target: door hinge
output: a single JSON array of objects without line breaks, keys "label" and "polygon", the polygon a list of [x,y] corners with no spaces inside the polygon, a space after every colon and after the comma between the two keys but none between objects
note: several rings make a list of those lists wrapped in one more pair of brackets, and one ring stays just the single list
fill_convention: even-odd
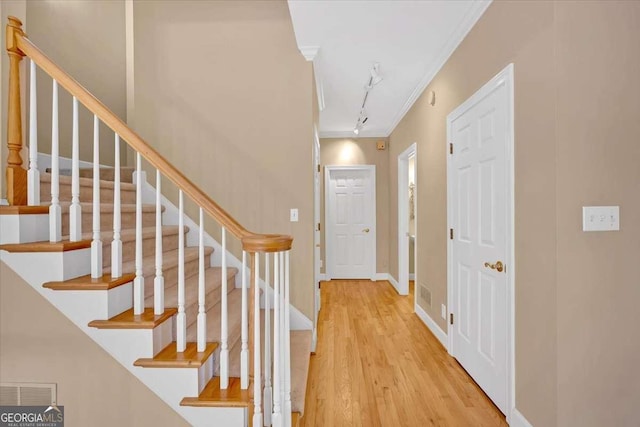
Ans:
[{"label": "door hinge", "polygon": [[321,223],[318,223],[317,226],[317,231],[321,231]]},{"label": "door hinge", "polygon": [[319,163],[317,166],[317,172],[320,173],[321,169],[321,167]]},{"label": "door hinge", "polygon": [[453,325],[454,323],[454,314],[452,313],[450,313],[450,324]]},{"label": "door hinge", "polygon": [[449,151],[452,156],[453,153],[453,143],[450,143],[449,146]]},{"label": "door hinge", "polygon": [[450,238],[452,241],[454,237],[454,233],[453,228],[450,228]]}]

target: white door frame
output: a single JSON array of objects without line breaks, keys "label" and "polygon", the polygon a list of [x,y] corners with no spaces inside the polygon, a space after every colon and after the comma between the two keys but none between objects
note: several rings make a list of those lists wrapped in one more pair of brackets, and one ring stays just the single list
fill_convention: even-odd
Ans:
[{"label": "white door frame", "polygon": [[329,200],[330,178],[331,172],[340,170],[361,171],[370,171],[371,183],[373,189],[372,196],[372,205],[373,213],[372,218],[372,223],[370,227],[370,234],[373,240],[372,270],[369,279],[376,281],[377,249],[377,224],[376,185],[376,169],[375,165],[353,165],[345,166],[327,165],[325,168],[324,196],[325,214],[325,270],[326,280],[332,280],[333,276],[332,266],[329,262],[330,256],[327,254],[333,249],[333,243],[331,235],[331,225],[329,219]]},{"label": "white door frame", "polygon": [[[408,233],[409,225],[409,198],[408,194],[409,180],[408,176],[409,172],[409,159],[412,155],[416,166],[414,169],[416,177],[414,177],[415,184],[414,197],[414,211],[416,219],[417,217],[417,178],[417,143],[414,143],[398,156],[398,227],[397,231],[398,253],[398,271],[397,292],[401,295],[409,295],[409,237]],[[417,264],[415,261],[417,258],[417,220],[416,223],[416,238],[414,242],[414,274],[417,279]]]},{"label": "white door frame", "polygon": [[[506,209],[507,235],[505,253],[507,267],[506,271],[507,297],[508,304],[507,311],[507,406],[506,418],[508,423],[516,411],[515,404],[515,269],[515,222],[514,189],[515,185],[514,162],[514,64],[509,64],[485,85],[447,116],[447,153],[449,149],[449,141],[452,134],[452,121],[475,105],[498,86],[506,84],[508,104],[507,110],[508,118],[508,126],[505,157],[507,172],[509,176],[508,188],[506,194]],[[450,184],[453,178],[452,161],[451,156],[447,155],[447,218],[449,226],[446,231],[447,235],[447,303],[449,308],[454,307],[453,282],[453,242],[449,237],[449,229],[455,222],[452,216],[452,210],[453,190]],[[453,327],[449,321],[447,330],[448,334],[447,343],[448,351],[452,356],[453,344]]]},{"label": "white door frame", "polygon": [[321,210],[320,205],[320,182],[321,178],[320,173],[320,141],[317,128],[314,125],[314,147],[313,156],[314,178],[314,322],[312,338],[312,352],[315,352],[317,343],[317,333],[318,317],[321,306],[320,280],[321,276],[320,271],[320,247],[321,243],[320,220],[320,214]]}]

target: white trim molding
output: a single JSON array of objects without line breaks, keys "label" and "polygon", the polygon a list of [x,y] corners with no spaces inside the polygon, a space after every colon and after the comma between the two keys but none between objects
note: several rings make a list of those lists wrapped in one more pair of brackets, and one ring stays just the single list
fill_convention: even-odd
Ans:
[{"label": "white trim molding", "polygon": [[447,347],[447,335],[427,313],[419,305],[415,304],[415,313],[439,341],[446,350]]},{"label": "white trim molding", "polygon": [[[397,224],[397,242],[398,250],[397,254],[398,264],[398,281],[399,285],[398,292],[402,295],[409,295],[409,267],[410,263],[409,256],[409,247],[410,243],[409,232],[410,219],[409,204],[409,161],[411,157],[415,158],[417,171],[417,143],[413,142],[410,146],[397,156],[398,209]],[[414,266],[417,270],[416,256],[417,252],[417,228],[414,241],[415,248],[414,255]],[[418,217],[416,200],[414,200],[415,217]],[[417,179],[414,179],[415,193],[417,196]]]},{"label": "white trim molding", "polygon": [[325,107],[325,100],[323,82],[323,76],[320,57],[320,46],[303,46],[298,48],[307,61],[312,62],[314,71],[314,76],[315,80],[319,111],[323,111]]},{"label": "white trim molding", "polygon": [[398,281],[389,273],[376,273],[376,278],[375,276],[376,281],[387,281],[393,286],[396,291],[396,292],[401,293],[399,292],[399,288]]},{"label": "white trim molding", "polygon": [[515,406],[511,411],[510,424],[508,424],[512,427],[533,427],[533,426]]},{"label": "white trim molding", "polygon": [[388,134],[386,129],[371,129],[367,130],[361,130],[359,134],[355,135],[352,130],[350,131],[320,131],[320,137],[324,139],[325,138],[351,138],[355,139],[360,138],[386,138]]},{"label": "white trim molding", "polygon": [[432,63],[432,67],[427,72],[414,89],[401,109],[396,115],[392,123],[386,130],[384,136],[389,136],[404,117],[434,78],[469,32],[484,13],[493,0],[478,0],[460,22],[458,26],[442,49],[440,53]]}]

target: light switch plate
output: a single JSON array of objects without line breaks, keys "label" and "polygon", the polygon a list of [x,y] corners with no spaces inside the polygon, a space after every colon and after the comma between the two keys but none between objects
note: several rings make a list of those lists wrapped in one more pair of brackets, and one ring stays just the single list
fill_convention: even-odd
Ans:
[{"label": "light switch plate", "polygon": [[619,206],[585,206],[583,209],[583,231],[618,231],[620,228],[620,221]]},{"label": "light switch plate", "polygon": [[294,209],[296,208],[290,210],[290,221],[293,222],[298,222],[298,209]]},{"label": "light switch plate", "polygon": [[441,317],[446,320],[447,316],[447,310],[446,305],[442,304],[441,307]]}]

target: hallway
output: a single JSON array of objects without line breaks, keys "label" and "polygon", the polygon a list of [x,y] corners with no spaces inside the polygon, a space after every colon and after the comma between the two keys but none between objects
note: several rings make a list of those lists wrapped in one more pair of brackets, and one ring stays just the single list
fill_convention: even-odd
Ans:
[{"label": "hallway", "polygon": [[320,312],[317,352],[311,359],[305,409],[301,425],[306,427],[357,426],[369,427],[378,426],[456,426],[506,426],[505,418],[442,346],[413,312],[413,286],[408,297],[399,296],[387,281],[340,281],[322,282],[322,308]]}]

